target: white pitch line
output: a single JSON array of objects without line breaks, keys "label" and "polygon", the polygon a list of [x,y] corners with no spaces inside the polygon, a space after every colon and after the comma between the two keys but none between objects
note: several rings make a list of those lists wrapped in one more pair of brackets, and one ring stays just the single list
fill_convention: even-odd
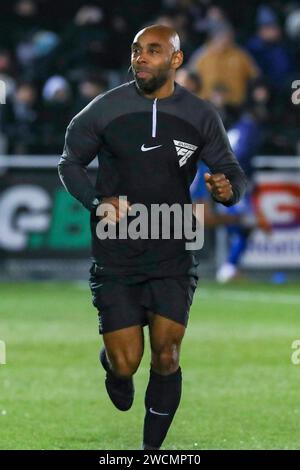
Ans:
[{"label": "white pitch line", "polygon": [[213,289],[209,289],[201,288],[200,284],[196,296],[200,298],[202,297],[206,299],[211,298],[216,298],[231,301],[235,300],[240,301],[247,301],[267,303],[276,303],[292,305],[300,305],[300,296],[291,294],[277,294],[273,292],[268,293],[264,292],[256,292],[242,291],[232,290],[220,291]]}]

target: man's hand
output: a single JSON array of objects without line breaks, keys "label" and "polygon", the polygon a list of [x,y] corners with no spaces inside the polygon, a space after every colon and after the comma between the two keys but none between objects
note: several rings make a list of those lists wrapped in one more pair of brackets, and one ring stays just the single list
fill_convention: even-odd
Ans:
[{"label": "man's hand", "polygon": [[233,194],[232,187],[230,182],[224,174],[219,173],[212,175],[206,172],[204,175],[206,186],[209,191],[217,201],[222,202],[227,202],[232,198]]},{"label": "man's hand", "polygon": [[127,213],[131,209],[130,204],[127,200],[121,198],[115,197],[103,197],[100,204],[102,211],[101,218],[105,218],[109,224],[115,224],[120,222],[120,221]]}]

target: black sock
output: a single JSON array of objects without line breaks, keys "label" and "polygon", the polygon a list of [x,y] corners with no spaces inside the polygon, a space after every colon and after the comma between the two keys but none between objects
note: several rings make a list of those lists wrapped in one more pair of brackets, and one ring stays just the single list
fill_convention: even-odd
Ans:
[{"label": "black sock", "polygon": [[181,368],[179,367],[176,372],[169,375],[162,375],[150,370],[150,378],[146,392],[145,399],[145,403],[146,413],[144,421],[144,426],[143,441],[144,445],[150,446],[154,448],[160,448],[165,438],[180,402],[182,385],[182,381]]}]

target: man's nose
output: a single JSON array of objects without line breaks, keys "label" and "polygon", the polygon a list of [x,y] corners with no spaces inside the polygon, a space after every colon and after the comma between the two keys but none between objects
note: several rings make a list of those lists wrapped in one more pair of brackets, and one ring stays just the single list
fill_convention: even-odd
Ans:
[{"label": "man's nose", "polygon": [[139,63],[143,63],[147,62],[147,60],[144,52],[141,52],[138,56],[136,60]]}]

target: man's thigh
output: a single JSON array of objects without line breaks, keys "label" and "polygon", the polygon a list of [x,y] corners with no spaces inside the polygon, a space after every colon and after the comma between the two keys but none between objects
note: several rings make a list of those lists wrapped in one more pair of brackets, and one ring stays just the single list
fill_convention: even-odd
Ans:
[{"label": "man's thigh", "polygon": [[132,326],[132,327],[120,329],[118,330],[103,334],[103,340],[108,357],[114,368],[118,368],[119,365],[128,365],[135,370],[137,369],[142,358],[144,350],[144,334],[142,326]]},{"label": "man's thigh", "polygon": [[188,276],[180,278],[169,278],[153,280],[149,282],[147,291],[149,310],[148,315],[149,333],[152,357],[152,364],[158,368],[166,367],[170,369],[178,367],[181,343],[185,333],[186,327],[188,322],[189,312],[197,282],[196,278]]},{"label": "man's thigh", "polygon": [[90,286],[92,294],[93,305],[97,308],[99,320],[99,334],[105,334],[135,326],[144,326],[147,322],[146,309],[142,302],[143,296],[143,286],[141,283],[129,285],[117,279],[108,279],[92,275],[90,279]]},{"label": "man's thigh", "polygon": [[[197,278],[190,276],[184,276],[177,278],[170,278],[152,279],[147,282],[147,289],[144,290],[143,296],[145,305],[152,314],[148,315],[149,319],[155,314],[170,320],[172,321],[171,325],[174,323],[186,327],[188,323],[189,313],[197,283]],[[168,324],[160,320],[162,324]]]},{"label": "man's thigh", "polygon": [[149,324],[149,332],[150,344],[152,352],[157,353],[157,354],[165,350],[169,351],[176,348],[179,353],[180,346],[186,330],[185,326],[179,323],[168,318],[155,313],[156,312],[148,312]]}]

